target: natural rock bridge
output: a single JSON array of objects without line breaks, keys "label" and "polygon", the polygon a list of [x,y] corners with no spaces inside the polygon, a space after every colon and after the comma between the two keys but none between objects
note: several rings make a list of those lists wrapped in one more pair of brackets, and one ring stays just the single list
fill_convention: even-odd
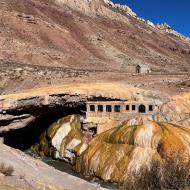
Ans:
[{"label": "natural rock bridge", "polygon": [[69,84],[67,85],[51,87],[29,90],[25,92],[14,94],[0,96],[0,133],[24,127],[35,120],[35,119],[51,113],[66,112],[81,110],[85,109],[84,107],[87,99],[101,97],[107,99],[114,99],[127,100],[136,98],[146,98],[150,93],[130,86],[118,84]]},{"label": "natural rock bridge", "polygon": [[[98,83],[88,83],[84,84],[69,84],[60,86],[48,87],[30,90],[20,93],[0,96],[0,137],[5,137],[5,140],[7,140],[7,144],[14,139],[19,139],[19,137],[12,138],[12,135],[15,135],[16,130],[18,134],[26,136],[25,138],[31,138],[31,140],[35,142],[35,134],[38,139],[40,134],[45,130],[49,125],[61,117],[72,114],[83,114],[86,108],[86,102],[90,99],[118,100],[137,101],[143,101],[150,100],[154,102],[158,101],[161,102],[165,102],[168,100],[158,94],[147,91],[130,86],[122,84]],[[166,121],[170,121],[174,122],[178,124],[182,120],[188,124],[189,112],[183,113],[184,108],[182,108],[180,114],[179,113],[180,118],[176,121],[175,111],[172,107],[172,103],[169,103],[169,109],[167,104],[163,106],[161,112],[163,112],[162,116],[164,116],[162,120]],[[10,144],[16,144],[20,144],[17,142],[10,142]],[[187,103],[182,105],[189,105]]]}]

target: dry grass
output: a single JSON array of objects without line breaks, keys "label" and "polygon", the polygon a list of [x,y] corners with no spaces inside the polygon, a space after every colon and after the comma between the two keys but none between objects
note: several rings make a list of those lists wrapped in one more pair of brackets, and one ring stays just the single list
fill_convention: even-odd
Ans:
[{"label": "dry grass", "polygon": [[190,161],[183,163],[176,158],[172,158],[174,159],[166,159],[162,162],[158,161],[153,161],[150,167],[151,168],[145,167],[143,168],[137,173],[132,174],[125,182],[125,183],[121,188],[121,190],[126,190],[124,189],[131,190],[167,190],[180,190],[178,189],[184,190],[189,189],[190,185]]},{"label": "dry grass", "polygon": [[6,176],[11,176],[13,174],[14,170],[13,166],[7,166],[3,163],[0,163],[0,173],[4,174]]}]

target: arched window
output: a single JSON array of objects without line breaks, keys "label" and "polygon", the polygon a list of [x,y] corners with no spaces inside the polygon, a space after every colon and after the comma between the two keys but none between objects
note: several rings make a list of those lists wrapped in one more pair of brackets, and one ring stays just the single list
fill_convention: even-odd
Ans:
[{"label": "arched window", "polygon": [[146,107],[144,105],[140,105],[139,108],[139,113],[146,113]]}]

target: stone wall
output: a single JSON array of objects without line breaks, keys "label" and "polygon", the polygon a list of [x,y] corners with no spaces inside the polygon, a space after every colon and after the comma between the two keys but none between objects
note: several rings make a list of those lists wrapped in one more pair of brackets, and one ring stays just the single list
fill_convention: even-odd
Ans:
[{"label": "stone wall", "polygon": [[[100,101],[92,102],[94,101],[90,102],[87,102],[87,107],[86,118],[85,122],[97,124],[97,132],[98,134],[122,124],[122,122],[132,119],[136,117],[141,116],[148,118],[153,121],[156,117],[157,111],[158,113],[159,106],[152,102],[146,102],[126,101]],[[139,106],[143,106],[141,105],[145,106],[145,113],[139,113]],[[120,106],[120,111],[118,112],[115,110],[115,106]],[[98,110],[98,105],[103,106],[103,111]],[[94,111],[90,110],[90,106],[91,106],[93,105],[95,109]],[[111,110],[106,110],[106,106],[109,106],[107,105],[111,106]],[[151,105],[153,109],[151,112],[149,109],[149,105]],[[135,106],[135,110],[131,110],[133,106]],[[125,109],[127,105],[129,109]]]}]

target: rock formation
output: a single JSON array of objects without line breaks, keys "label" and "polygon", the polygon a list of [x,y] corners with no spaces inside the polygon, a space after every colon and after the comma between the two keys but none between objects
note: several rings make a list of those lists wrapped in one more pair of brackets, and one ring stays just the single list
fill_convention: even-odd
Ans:
[{"label": "rock formation", "polygon": [[86,181],[57,170],[51,167],[44,163],[40,160],[35,159],[18,150],[8,147],[0,143],[0,152],[1,150],[0,164],[2,163],[8,166],[12,166],[14,169],[12,176],[6,177],[0,175],[0,188],[9,190],[39,190],[43,189],[54,190],[64,190],[62,189],[75,190],[77,186],[78,189],[96,190],[100,189],[101,190],[106,189],[100,187],[97,185],[89,183]]},{"label": "rock formation", "polygon": [[65,110],[74,109],[81,106],[85,106],[86,101],[97,97],[101,97],[107,99],[113,99],[139,101],[150,100],[158,104],[163,104],[160,108],[159,114],[156,119],[159,121],[170,122],[180,125],[184,126],[189,127],[190,110],[189,109],[189,93],[182,95],[175,96],[170,98],[161,94],[148,91],[137,88],[127,85],[120,84],[102,83],[87,83],[85,84],[69,84],[60,86],[50,87],[32,90],[26,92],[10,95],[0,96],[0,119],[1,123],[0,128],[0,132],[6,132],[12,130],[26,127],[37,119],[49,113],[57,112]]},{"label": "rock formation", "polygon": [[177,123],[175,124],[181,125],[185,127],[189,127],[190,125],[190,93],[183,93],[185,94],[178,95],[173,97],[161,107],[160,114],[161,117],[160,118],[161,120],[168,121],[172,123]]},{"label": "rock formation", "polygon": [[85,106],[87,99],[92,99],[97,97],[101,97],[107,99],[133,100],[137,101],[148,100],[152,99],[154,101],[158,102],[162,102],[163,97],[158,94],[155,94],[149,91],[144,90],[140,89],[127,85],[122,84],[100,83],[85,83],[83,84],[70,84],[58,86],[52,87],[54,88],[49,87],[38,89],[31,90],[26,92],[10,95],[0,96],[0,122],[1,120],[0,128],[0,132],[8,132],[8,131],[21,128],[26,127],[37,119],[49,113],[57,112],[71,109],[75,109],[81,106]]},{"label": "rock formation", "polygon": [[69,163],[74,164],[76,156],[75,153],[75,149],[77,148],[78,153],[82,153],[87,147],[88,145],[89,139],[82,134],[81,125],[81,117],[78,115],[72,115],[62,118],[55,123],[52,124],[48,129],[48,130],[43,133],[40,138],[40,143],[33,146],[32,150],[42,156],[50,156],[54,158],[54,159],[58,159],[63,160]]},{"label": "rock formation", "polygon": [[94,175],[99,177],[107,181],[119,182],[122,183],[131,175],[140,170],[145,166],[150,166],[152,160],[157,159],[161,161],[169,157],[170,158],[178,153],[180,154],[179,157],[181,163],[183,163],[189,156],[190,130],[182,127],[173,125],[171,124],[163,123],[147,122],[142,125],[138,126],[131,126],[123,125],[108,131],[99,135],[94,139],[90,143],[88,148],[78,159],[75,167],[78,172],[82,172],[87,175]]},{"label": "rock formation", "polygon": [[[159,85],[167,84],[167,88],[171,84],[181,84],[185,81],[189,82],[190,61],[190,43],[189,39],[178,33],[166,24],[156,25],[137,16],[129,7],[116,4],[108,0],[1,0],[0,5],[0,94],[5,94],[35,87],[53,85],[50,87],[38,88],[13,94],[0,96],[0,139],[11,133],[21,129],[26,129],[37,121],[50,115],[54,116],[61,112],[63,117],[55,122],[50,126],[45,126],[45,130],[40,137],[40,142],[32,147],[40,156],[50,156],[70,163],[76,171],[88,175],[94,175],[104,180],[123,184],[146,167],[151,170],[152,162],[158,162],[162,172],[164,163],[175,158],[173,168],[177,168],[176,163],[182,168],[189,162],[190,126],[190,93],[169,98],[168,95],[136,88],[119,82],[140,86],[147,89],[154,88],[159,91]],[[99,135],[92,139],[93,134],[81,130],[82,117],[79,112],[84,108],[87,101],[92,99],[117,100],[131,100],[135,101],[150,100],[157,104],[162,104],[154,122],[138,117],[129,119],[116,128],[111,129]],[[21,152],[5,146],[0,142],[1,162],[14,167],[14,173],[11,179],[15,181],[15,186],[21,182],[24,188],[32,188],[37,186],[41,189],[45,187],[52,189],[76,189],[76,184],[81,189],[102,189],[85,181],[61,173],[47,166],[40,161],[33,159]],[[135,66],[140,63],[148,65],[153,72],[149,75],[141,76],[135,74]],[[0,175],[0,189],[4,181],[5,176]],[[181,172],[185,176],[189,176],[188,166],[186,173]],[[71,82],[71,84],[56,86],[54,85]],[[182,180],[176,176],[174,180]],[[95,84],[94,81],[102,81]],[[188,84],[184,86],[188,90]],[[111,83],[101,83],[107,81]]]},{"label": "rock formation", "polygon": [[[152,171],[152,163],[156,162],[160,164],[158,169],[164,171],[165,169],[163,164],[166,164],[172,160],[172,167],[183,167],[183,164],[189,162],[190,148],[189,150],[190,136],[190,129],[167,123],[159,123],[151,121],[147,121],[143,123],[139,119],[139,125],[128,125],[128,121],[122,125],[107,131],[98,135],[92,139],[87,139],[80,129],[80,117],[76,115],[73,115],[66,117],[59,120],[50,126],[41,138],[39,145],[35,145],[33,149],[40,154],[39,150],[47,156],[49,155],[66,161],[73,165],[73,167],[76,171],[88,176],[95,176],[107,181],[116,182],[123,185],[128,179],[136,180],[134,176],[147,167]],[[51,144],[51,148],[47,149],[48,144]],[[188,172],[190,168],[187,168],[187,175],[190,175]],[[168,172],[172,172],[171,167]],[[167,175],[164,172],[163,175]]]}]

